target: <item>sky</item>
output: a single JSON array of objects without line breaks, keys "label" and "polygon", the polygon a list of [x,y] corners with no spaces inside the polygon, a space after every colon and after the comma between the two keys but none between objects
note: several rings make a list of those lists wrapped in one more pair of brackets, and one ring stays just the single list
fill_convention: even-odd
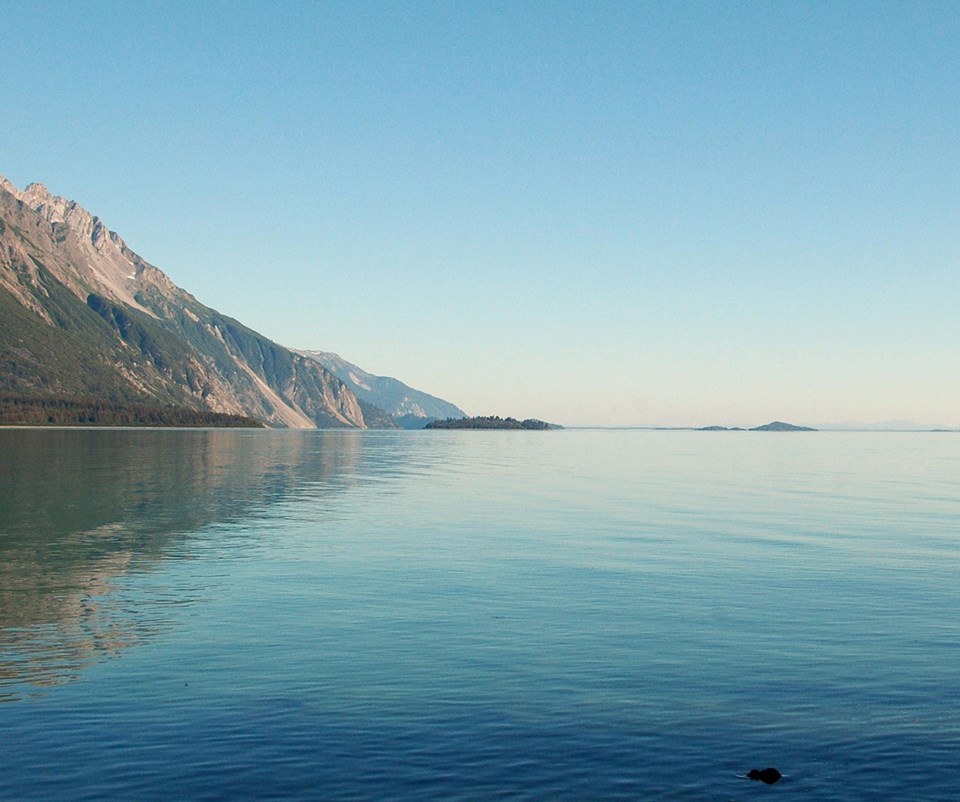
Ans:
[{"label": "sky", "polygon": [[84,206],[196,298],[289,347],[333,351],[375,374],[393,376],[477,414],[540,418],[570,425],[756,425],[776,419],[798,423],[910,421],[952,426],[960,423],[960,10],[958,2],[455,2],[5,2],[0,29],[1,173],[21,187],[35,180]]}]

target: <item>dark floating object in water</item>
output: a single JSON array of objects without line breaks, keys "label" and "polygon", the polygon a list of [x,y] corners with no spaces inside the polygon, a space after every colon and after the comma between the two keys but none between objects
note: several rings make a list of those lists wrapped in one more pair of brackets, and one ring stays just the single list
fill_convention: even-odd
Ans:
[{"label": "dark floating object in water", "polygon": [[769,767],[762,770],[754,769],[750,770],[746,776],[752,780],[758,780],[766,784],[773,784],[780,780],[782,776],[780,772],[775,768]]}]

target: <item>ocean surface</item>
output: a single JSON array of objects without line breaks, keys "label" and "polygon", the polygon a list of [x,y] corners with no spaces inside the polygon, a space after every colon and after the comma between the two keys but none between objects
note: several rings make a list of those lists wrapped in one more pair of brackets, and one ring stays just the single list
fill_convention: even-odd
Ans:
[{"label": "ocean surface", "polygon": [[[960,434],[591,431],[459,432],[20,430],[0,430],[0,800],[734,800],[960,800]],[[784,776],[771,786],[743,776],[770,765]]]}]

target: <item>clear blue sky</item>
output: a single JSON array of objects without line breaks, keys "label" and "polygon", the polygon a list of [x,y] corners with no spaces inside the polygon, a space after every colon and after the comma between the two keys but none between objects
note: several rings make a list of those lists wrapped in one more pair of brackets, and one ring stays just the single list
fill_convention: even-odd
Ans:
[{"label": "clear blue sky", "polygon": [[471,413],[534,416],[571,424],[758,424],[776,418],[798,422],[912,420],[956,425],[960,419],[960,2],[503,2],[342,3],[4,2],[0,102],[4,122],[0,171],[20,187],[33,180],[80,202],[201,300],[288,346],[332,350],[370,370],[448,398]]}]

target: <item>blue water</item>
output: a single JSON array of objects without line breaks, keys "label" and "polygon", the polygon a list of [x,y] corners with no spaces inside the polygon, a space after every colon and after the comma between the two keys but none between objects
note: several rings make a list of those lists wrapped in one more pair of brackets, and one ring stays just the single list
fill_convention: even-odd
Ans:
[{"label": "blue water", "polygon": [[[0,800],[649,800],[957,800],[960,794],[960,436],[948,434],[625,432],[308,432],[0,430]],[[773,786],[741,778],[747,770],[771,765],[785,776]]]}]

